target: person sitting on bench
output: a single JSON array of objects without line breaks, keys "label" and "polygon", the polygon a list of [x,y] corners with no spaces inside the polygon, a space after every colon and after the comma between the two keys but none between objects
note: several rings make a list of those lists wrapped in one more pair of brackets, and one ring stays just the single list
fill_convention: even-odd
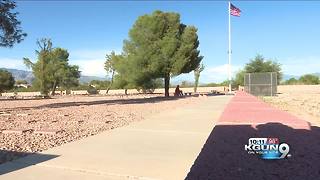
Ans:
[{"label": "person sitting on bench", "polygon": [[179,89],[179,85],[178,84],[175,90],[174,96],[183,96],[183,94],[182,90]]}]

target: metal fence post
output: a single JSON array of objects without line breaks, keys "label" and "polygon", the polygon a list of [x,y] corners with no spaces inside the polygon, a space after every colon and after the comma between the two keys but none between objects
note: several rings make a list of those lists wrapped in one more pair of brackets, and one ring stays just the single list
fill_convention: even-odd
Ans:
[{"label": "metal fence post", "polygon": [[273,75],[272,71],[270,74],[271,82],[271,96],[273,96],[273,80],[272,73]]},{"label": "metal fence post", "polygon": [[251,74],[250,72],[248,77],[249,81],[249,85],[248,83],[249,88],[249,92],[251,95]]}]

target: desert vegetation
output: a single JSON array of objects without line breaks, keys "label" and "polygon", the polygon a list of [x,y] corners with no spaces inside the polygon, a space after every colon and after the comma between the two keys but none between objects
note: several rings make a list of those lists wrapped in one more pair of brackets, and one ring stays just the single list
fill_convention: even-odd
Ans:
[{"label": "desert vegetation", "polygon": [[291,78],[287,80],[282,83],[284,85],[315,85],[320,84],[320,79],[318,75],[312,74],[306,74],[302,76],[301,77],[296,79],[297,78]]}]

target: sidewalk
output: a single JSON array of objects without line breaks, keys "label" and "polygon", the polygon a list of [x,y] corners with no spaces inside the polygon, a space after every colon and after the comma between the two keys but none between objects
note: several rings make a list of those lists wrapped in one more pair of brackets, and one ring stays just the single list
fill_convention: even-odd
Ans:
[{"label": "sidewalk", "polygon": [[229,125],[227,124],[236,125],[250,125],[255,128],[256,126],[267,123],[280,123],[289,127],[296,129],[305,129],[310,130],[310,124],[306,121],[299,118],[289,113],[276,108],[266,103],[254,96],[250,94],[240,91],[238,91],[235,97],[230,102],[226,107],[218,122],[219,125]]},{"label": "sidewalk", "polygon": [[79,180],[132,179],[184,179],[201,150],[220,115],[232,96],[216,96],[212,97],[200,97],[204,99],[201,104],[189,105],[173,110],[169,110],[153,116],[146,120],[132,124],[128,126],[101,133],[101,134],[94,136],[45,151],[40,154],[31,155],[6,164],[0,165],[1,180],[38,180],[75,179]]},{"label": "sidewalk", "polygon": [[[320,147],[320,127],[310,126],[308,122],[298,118],[286,112],[275,108],[267,104],[253,96],[243,92],[238,92],[234,98],[228,104],[214,128],[187,176],[187,180],[203,179],[222,180],[263,180],[267,179],[278,180],[312,180],[319,179],[320,175],[320,155],[319,151]],[[290,157],[284,159],[272,160],[265,160],[260,158],[254,154],[248,154],[244,147],[248,142],[249,138],[279,138],[279,141],[286,143],[290,146]]]}]

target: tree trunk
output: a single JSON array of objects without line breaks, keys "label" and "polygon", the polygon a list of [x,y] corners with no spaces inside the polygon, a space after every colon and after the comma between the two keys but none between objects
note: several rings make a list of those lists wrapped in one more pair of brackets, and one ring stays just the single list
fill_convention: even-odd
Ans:
[{"label": "tree trunk", "polygon": [[199,82],[199,75],[195,75],[195,79],[194,88],[194,93],[198,92],[197,91],[197,89]]},{"label": "tree trunk", "polygon": [[113,71],[112,74],[111,80],[110,84],[107,89],[106,94],[108,94],[108,93],[111,88],[113,83],[114,75],[115,71]]},{"label": "tree trunk", "polygon": [[169,97],[169,91],[170,79],[170,75],[166,75],[164,79],[165,83],[165,97]]},{"label": "tree trunk", "polygon": [[51,95],[54,96],[55,95],[55,91],[57,86],[56,80],[53,85]]}]

